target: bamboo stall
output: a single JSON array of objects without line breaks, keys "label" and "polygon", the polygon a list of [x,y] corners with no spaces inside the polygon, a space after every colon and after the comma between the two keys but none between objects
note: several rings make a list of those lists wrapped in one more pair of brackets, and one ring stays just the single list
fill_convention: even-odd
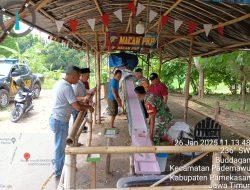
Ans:
[{"label": "bamboo stall", "polygon": [[[219,164],[218,159],[225,150],[233,150],[234,152],[238,152],[243,150],[250,151],[250,145],[242,146],[225,145],[211,146],[205,146],[199,145],[197,146],[163,146],[141,147],[126,147],[128,146],[122,147],[117,146],[107,147],[82,147],[84,148],[76,147],[66,147],[66,154],[73,160],[76,155],[81,154],[120,154],[143,153],[174,153],[197,152],[202,152],[204,153],[184,165],[183,167],[186,167],[194,163],[203,157],[210,152],[213,152],[213,159],[212,164],[218,167]],[[72,169],[68,175],[70,184],[65,183],[64,186],[66,188],[75,188],[74,183],[75,185],[75,173],[74,169]],[[152,185],[154,187],[170,177],[169,176],[177,173],[180,171],[176,170],[164,178],[160,180],[156,183]],[[219,183],[219,181],[215,179],[211,180],[211,185],[215,185]],[[213,170],[213,175],[219,175],[218,170]],[[74,164],[76,162],[71,162]]]},{"label": "bamboo stall", "polygon": [[[244,149],[248,149],[250,146],[190,146],[184,147],[176,146],[116,147],[118,146],[106,147],[91,147],[92,133],[92,121],[96,124],[101,124],[101,62],[102,54],[110,54],[110,52],[118,50],[127,50],[129,44],[123,49],[112,49],[110,43],[117,38],[109,38],[110,34],[114,33],[118,36],[123,34],[139,36],[143,38],[147,37],[152,34],[157,38],[155,46],[145,48],[142,44],[136,50],[130,49],[132,51],[145,58],[144,63],[146,63],[147,77],[149,77],[153,57],[159,59],[159,67],[158,69],[160,77],[164,75],[162,68],[163,64],[176,58],[188,58],[186,73],[185,86],[184,108],[183,119],[188,122],[188,112],[191,108],[190,93],[190,78],[192,67],[192,61],[193,57],[207,57],[229,52],[239,49],[250,49],[249,17],[250,19],[249,5],[245,4],[229,3],[222,1],[202,1],[194,0],[186,1],[182,0],[172,1],[168,0],[164,1],[135,0],[131,2],[115,1],[106,1],[94,0],[90,1],[80,0],[73,1],[59,0],[26,0],[21,2],[19,11],[20,17],[24,23],[48,34],[54,42],[66,43],[68,47],[81,51],[86,51],[86,65],[90,68],[90,53],[94,54],[96,87],[95,104],[95,111],[94,116],[84,121],[83,117],[84,113],[80,113],[70,132],[67,140],[66,157],[62,178],[64,179],[64,185],[66,189],[72,188],[76,188],[76,156],[79,154],[124,154],[147,153],[170,153],[201,152],[205,153],[186,164],[192,164],[207,154],[213,152],[213,164],[218,165],[215,161],[221,158],[221,153],[226,149],[232,150],[236,152]],[[2,24],[0,28],[0,42],[4,41],[6,37],[10,32],[15,22],[15,9],[12,7],[5,7],[1,5],[1,9],[6,15],[12,18]],[[88,132],[88,141],[86,147],[76,147],[81,129],[81,124],[86,122],[90,125]],[[129,188],[131,189],[204,189],[208,186],[179,186],[175,187],[151,187]],[[222,109],[218,103],[212,114],[216,121],[220,121],[220,112]],[[140,35],[137,29],[139,24],[143,24],[144,30]],[[31,12],[28,8],[35,11],[36,17],[36,22],[33,22]],[[76,30],[73,30],[70,23],[73,20],[77,21]],[[56,22],[63,21],[62,27],[59,32]],[[208,35],[206,28],[204,27],[208,25],[212,27]],[[138,5],[145,8],[137,13]],[[211,181],[212,185],[217,185],[218,181]],[[179,28],[175,25],[179,22]],[[94,181],[91,187],[95,187]],[[229,155],[222,154],[228,158]]]}]

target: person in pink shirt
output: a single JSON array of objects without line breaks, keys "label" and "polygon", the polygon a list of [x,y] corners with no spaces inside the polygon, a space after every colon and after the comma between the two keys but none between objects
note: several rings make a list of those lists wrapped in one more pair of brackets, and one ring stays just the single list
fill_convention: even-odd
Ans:
[{"label": "person in pink shirt", "polygon": [[148,92],[152,93],[160,97],[161,99],[165,104],[167,107],[168,95],[168,89],[166,85],[160,81],[160,80],[157,73],[152,73],[149,78],[151,82],[151,85],[149,87]]}]

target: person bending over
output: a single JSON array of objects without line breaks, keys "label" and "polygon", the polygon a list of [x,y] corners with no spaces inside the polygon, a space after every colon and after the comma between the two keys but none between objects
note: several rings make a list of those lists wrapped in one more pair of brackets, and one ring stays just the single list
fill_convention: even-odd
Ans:
[{"label": "person bending over", "polygon": [[137,95],[138,99],[142,101],[143,99],[148,115],[149,113],[149,131],[150,137],[154,144],[155,145],[159,145],[162,140],[165,139],[162,137],[167,136],[168,125],[169,123],[173,118],[172,114],[165,109],[165,106],[162,100],[156,95],[152,93],[146,92],[143,86],[139,86],[134,89],[134,90]]}]

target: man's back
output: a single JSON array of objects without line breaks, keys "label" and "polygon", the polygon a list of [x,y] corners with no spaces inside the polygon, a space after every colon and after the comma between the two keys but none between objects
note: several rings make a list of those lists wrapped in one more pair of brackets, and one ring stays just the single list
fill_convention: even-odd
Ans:
[{"label": "man's back", "polygon": [[86,96],[87,91],[86,90],[85,84],[83,83],[79,80],[78,83],[72,85],[73,90],[76,97],[80,96],[81,97]]},{"label": "man's back", "polygon": [[56,85],[53,90],[53,95],[54,103],[52,109],[52,114],[55,119],[67,122],[69,121],[71,112],[72,112],[72,108],[71,104],[77,101],[73,91],[73,89],[70,83],[69,83],[65,80],[60,80]]}]

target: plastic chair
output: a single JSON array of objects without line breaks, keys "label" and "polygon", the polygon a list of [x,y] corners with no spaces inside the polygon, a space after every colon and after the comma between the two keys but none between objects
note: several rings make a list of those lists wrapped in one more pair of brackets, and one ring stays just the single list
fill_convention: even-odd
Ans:
[{"label": "plastic chair", "polygon": [[202,140],[217,140],[217,143],[220,144],[221,134],[221,125],[217,122],[211,118],[207,117],[207,118],[202,120],[196,124],[194,131],[194,140],[200,142]]}]

